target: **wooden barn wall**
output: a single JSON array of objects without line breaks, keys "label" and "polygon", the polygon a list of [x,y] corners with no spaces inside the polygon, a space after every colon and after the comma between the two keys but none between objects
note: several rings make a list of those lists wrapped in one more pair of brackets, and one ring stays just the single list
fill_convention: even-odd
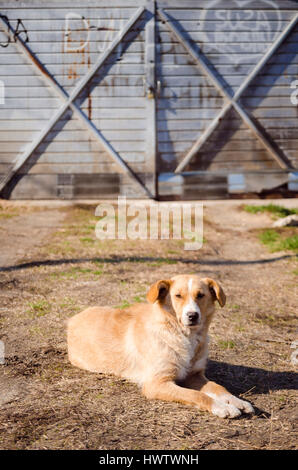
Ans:
[{"label": "wooden barn wall", "polygon": [[[295,186],[298,162],[298,106],[292,103],[293,83],[298,77],[298,28],[297,24],[244,92],[241,101],[242,106],[281,150],[290,163],[288,171],[282,168],[232,108],[209,138],[180,174],[173,173],[192,146],[224,106],[225,100],[157,13],[155,19],[155,53],[149,57],[155,60],[155,89],[152,96],[148,96],[148,39],[153,38],[147,27],[150,16],[147,9],[81,93],[76,101],[87,117],[154,195],[155,171],[159,176],[158,192],[162,197],[173,196],[184,198],[227,197],[229,192],[259,189],[288,183],[289,178]],[[145,0],[52,1],[0,1],[0,10],[53,77],[69,94],[119,33],[138,7],[153,5]],[[228,93],[234,94],[274,41],[298,12],[298,3],[293,0],[265,0],[245,2],[245,8],[237,0],[157,0],[156,7],[165,11],[187,40],[199,48],[211,68],[218,76]],[[89,132],[78,117],[68,108],[30,158],[14,177],[8,198],[54,198],[115,197],[121,193],[131,197],[145,197],[141,187],[125,173]],[[5,99],[0,102],[0,179],[8,172],[16,158],[28,148],[62,104],[60,97],[44,82],[34,66],[4,34],[0,32],[0,79],[5,87]]]}]

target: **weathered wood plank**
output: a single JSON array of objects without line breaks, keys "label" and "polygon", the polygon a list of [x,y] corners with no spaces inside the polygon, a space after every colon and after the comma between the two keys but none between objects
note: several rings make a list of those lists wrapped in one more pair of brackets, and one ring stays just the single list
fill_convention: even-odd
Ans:
[{"label": "weathered wood plank", "polygon": [[[70,142],[57,141],[45,142],[41,143],[38,147],[39,154],[46,151],[55,153],[56,152],[60,153],[65,152],[65,153],[78,152],[98,152],[99,147],[97,142],[91,139],[88,141],[73,142],[73,144]],[[145,145],[144,141],[126,141],[114,141],[113,146],[117,152],[126,151],[130,151],[137,152],[135,151],[144,152],[145,150]],[[10,146],[14,143],[10,143],[6,144],[4,141],[2,148],[5,152],[6,145]],[[23,146],[26,147],[27,143]]]},{"label": "weathered wood plank", "polygon": [[[166,65],[161,64],[157,66],[157,72],[162,76],[168,77],[171,76],[179,76],[202,75],[198,70],[195,64],[183,65]],[[251,65],[240,65],[236,67],[232,64],[230,65],[223,65],[216,68],[217,72],[223,77],[226,77],[233,74],[234,77],[239,75],[242,76],[246,76],[251,71],[252,67]],[[298,72],[298,64],[291,64],[284,67],[280,65],[275,65],[265,66],[262,74],[265,75],[279,76],[281,72],[287,75],[291,75],[295,76]]]},{"label": "weathered wood plank", "polygon": [[[6,0],[7,7],[6,8],[10,10],[16,9],[18,10],[22,9],[24,12],[29,10],[33,10],[37,7],[42,10],[48,11],[49,5],[46,1],[30,0],[25,0],[21,1],[15,0]],[[120,10],[121,6],[125,8],[143,6],[144,4],[144,0],[129,0],[125,1],[121,0],[117,2],[117,8]],[[65,0],[62,1],[58,0],[51,0],[51,6],[53,10],[65,9],[67,13],[69,10],[69,1]],[[100,0],[100,8],[111,8],[111,2],[107,0]],[[82,2],[77,0],[71,0],[71,8],[82,8]],[[93,7],[99,8],[99,4],[97,0],[88,0],[88,9]]]},{"label": "weathered wood plank", "polygon": [[[4,7],[2,14],[6,14],[10,19],[15,21],[22,15],[23,20],[26,22],[32,20],[37,22],[42,21],[61,21],[65,22],[66,15],[70,13],[69,4],[66,8],[56,5],[51,9],[49,4],[47,8],[41,8],[40,4],[34,8],[21,9],[20,7],[16,8],[11,7],[10,2],[7,2],[8,7]],[[134,7],[126,8],[121,6],[115,7],[110,3],[109,9],[105,9],[103,4],[97,4],[97,8],[89,7],[89,1],[87,7],[81,4],[79,5],[74,5],[71,1],[71,12],[90,20],[92,19],[96,20],[105,19],[129,19],[138,5],[135,1]]]},{"label": "weathered wood plank", "polygon": [[[200,134],[197,130],[188,130],[180,130],[170,131],[166,130],[158,132],[158,138],[159,142],[184,141],[191,142],[197,138]],[[292,129],[283,129],[278,128],[274,129],[270,129],[270,134],[276,141],[281,142],[285,142],[293,140],[297,141],[297,132],[296,128]],[[231,135],[228,137],[234,141],[240,141],[255,140],[255,138],[249,129],[242,128],[241,130],[235,130],[231,125],[230,129]],[[210,137],[207,142],[220,142],[227,138],[227,132],[222,130],[220,131],[216,130]]]},{"label": "weathered wood plank", "polygon": [[[262,54],[249,55],[237,54],[233,54],[232,60],[225,54],[208,54],[207,57],[212,65],[216,67],[225,66],[233,67],[238,73],[246,73],[248,69],[248,66],[252,66],[259,62],[262,57]],[[161,56],[161,63],[165,65],[184,65],[191,62],[188,54],[182,53],[163,53]],[[293,55],[289,53],[284,52],[273,57],[268,63],[269,64],[278,65],[276,64],[288,65],[290,62],[292,65],[298,63],[298,54]],[[133,60],[130,57],[138,57],[134,54],[127,55],[127,61]]]},{"label": "weathered wood plank", "polygon": [[[162,82],[162,87],[183,86],[187,87],[190,86],[200,87],[205,86],[211,86],[210,80],[209,82],[207,78],[198,75],[192,76],[176,76],[171,76],[163,77]],[[257,85],[264,86],[290,86],[292,81],[295,77],[283,75],[279,76],[273,76],[267,75],[260,73],[254,81],[252,85],[257,86]],[[224,78],[229,85],[233,87],[237,87],[244,81],[246,77],[245,75],[241,76],[228,75],[224,77]]]},{"label": "weathered wood plank", "polygon": [[158,120],[163,120],[165,119],[169,121],[173,120],[194,119],[212,119],[218,114],[218,109],[207,108],[203,109],[181,109],[169,108],[167,109],[158,109],[157,114]]},{"label": "weathered wood plank", "polygon": [[209,165],[208,168],[209,171],[217,171],[224,170],[228,168],[230,172],[246,171],[263,170],[269,170],[276,169],[276,170],[280,168],[276,162],[272,159],[267,161],[250,161],[244,162],[240,160],[236,162],[214,162]]},{"label": "weathered wood plank", "polygon": [[[161,130],[167,131],[186,130],[184,129],[193,130],[201,130],[205,129],[209,122],[209,120],[198,119],[191,119],[187,118],[182,120],[170,120],[166,122],[163,118],[158,121],[158,129]],[[282,130],[293,129],[297,129],[297,118],[283,118],[282,120],[278,119],[262,118],[262,122],[263,126],[267,129],[277,128]],[[232,129],[245,128],[240,122],[239,124],[239,119],[233,119],[227,119],[221,123],[222,128],[227,130]]]},{"label": "weathered wood plank", "polygon": [[274,97],[270,96],[266,97],[250,97],[246,96],[241,99],[242,104],[248,109],[253,109],[257,107],[262,108],[260,107],[269,108],[292,108],[293,105],[291,101],[291,94],[292,90],[288,90],[288,96],[284,97]]},{"label": "weathered wood plank", "polygon": [[[175,109],[175,113],[172,108],[168,109],[159,109],[157,114],[159,120],[167,119],[169,121],[179,119],[177,120],[186,119],[213,119],[217,114],[218,110],[210,108],[196,109]],[[253,115],[257,118],[293,118],[297,117],[297,113],[294,106],[282,108],[257,108],[253,111]]]},{"label": "weathered wood plank", "polygon": [[[38,54],[40,61],[47,65],[75,65],[82,68],[87,68],[89,63],[94,63],[100,52],[86,52],[86,58],[84,54],[72,53],[59,53],[48,53]],[[126,52],[120,55],[119,52],[112,54],[106,61],[107,64],[111,64],[117,61],[122,63],[131,64],[136,64],[143,63],[143,58],[140,52]],[[23,55],[16,53],[6,53],[1,51],[0,58],[0,65],[25,65],[27,62]]]},{"label": "weathered wood plank", "polygon": [[[140,75],[144,74],[144,64],[125,64],[117,63],[109,67],[109,73],[113,74],[128,75]],[[23,76],[30,75],[35,75],[35,70],[33,65],[28,63],[28,65],[19,64],[13,65],[6,65],[4,70],[2,67],[0,70],[0,76],[13,75],[19,75]],[[66,67],[62,64],[56,64],[55,67],[48,67],[50,72],[57,77],[67,75],[70,73],[64,68]],[[85,74],[88,69],[87,65],[83,64],[77,64],[77,68],[75,72],[73,72],[75,78],[85,75]],[[95,74],[94,80],[105,72],[105,65],[100,70],[100,71]]]},{"label": "weathered wood plank", "polygon": [[[35,155],[37,158],[39,163],[57,164],[64,163],[70,163],[74,164],[79,163],[93,163],[94,161],[102,163],[104,162],[111,163],[111,159],[106,152],[101,152],[88,152],[72,152],[68,153],[50,152],[41,153],[36,151]],[[121,156],[128,163],[145,163],[145,154],[140,152],[123,152]],[[0,152],[0,162],[3,164],[11,164],[13,161],[15,156],[14,152],[10,153],[8,152]]]},{"label": "weathered wood plank", "polygon": [[[103,131],[108,130],[114,131],[114,129],[125,130],[142,130],[146,129],[146,120],[141,118],[131,119],[124,118],[122,119],[92,119],[95,126]],[[25,121],[16,117],[10,120],[4,119],[0,121],[0,128],[4,131],[8,130],[13,131],[18,131],[22,130],[35,131],[41,130],[45,124],[45,120],[40,119],[36,120],[28,119]],[[54,129],[61,130],[62,128],[76,131],[79,130],[83,130],[79,122],[76,119],[66,120],[62,118]]]},{"label": "weathered wood plank", "polygon": [[[112,161],[108,162],[96,162],[89,164],[90,163],[69,164],[65,163],[57,164],[53,163],[49,164],[44,163],[37,163],[31,167],[26,163],[24,172],[31,174],[56,174],[83,173],[87,174],[100,173],[105,172],[115,174],[122,173]],[[134,166],[135,171],[138,172],[144,170],[144,164],[135,163]],[[0,171],[1,173],[1,166]]]},{"label": "weathered wood plank", "polygon": [[[217,91],[214,87],[200,86],[198,87],[175,86],[171,87],[161,87],[161,98],[172,98],[176,100],[178,98],[199,98],[203,96],[210,98],[215,98],[220,96]],[[249,97],[253,98],[258,97],[262,97],[266,98],[273,97],[289,97],[292,91],[289,86],[276,86],[272,87],[268,86],[251,86],[243,93],[242,97]]]},{"label": "weathered wood plank", "polygon": [[[160,73],[157,79],[162,78],[162,87],[209,87],[213,87],[207,78],[198,75],[192,76],[176,76],[160,77]],[[102,78],[99,85],[97,80],[91,80],[91,88],[95,83],[102,87],[109,87],[112,85],[116,87],[129,85],[130,86],[144,86],[143,79],[143,75],[125,75],[121,76],[113,75],[109,75]],[[286,86],[290,87],[291,83],[295,78],[294,76],[283,75],[279,76],[274,76],[259,74],[259,75],[253,84],[254,87],[259,86],[265,87],[278,86]],[[37,75],[25,76],[3,75],[3,81],[11,86],[22,87],[38,87],[42,86],[42,81]],[[228,75],[224,77],[231,87],[235,87],[239,86],[247,76],[238,76]],[[64,75],[59,77],[56,77],[60,84],[65,87],[66,90],[71,90],[75,80],[71,79]]]},{"label": "weathered wood plank", "polygon": [[[231,15],[221,10],[217,13],[218,17],[214,20],[210,19],[208,14],[208,19],[206,19],[205,11],[201,13],[201,18],[197,20],[193,19],[183,20],[185,19],[179,19],[179,26],[188,32],[196,32],[201,31],[211,33],[218,32],[216,31],[226,32],[230,34],[246,32],[252,33],[257,32],[263,32],[264,36],[263,37],[268,39],[272,39],[287,26],[288,22],[289,22],[287,18],[279,18],[279,13],[275,14],[275,17],[271,19],[269,24],[267,23],[268,28],[265,30],[266,19],[268,21],[263,12],[258,16],[257,12],[250,11],[247,15],[243,11],[242,18],[238,11],[238,18],[236,18],[236,11],[231,11],[235,19],[231,20]],[[235,30],[231,32],[231,24],[232,20]],[[167,12],[176,19],[177,17],[172,14],[172,10]],[[293,11],[287,16],[293,17]],[[250,20],[248,18],[250,14]]]},{"label": "weathered wood plank", "polygon": [[[191,11],[187,10],[172,10],[167,10],[170,15],[177,20],[182,27],[187,31],[204,31],[213,32],[218,30],[231,32],[231,21],[237,31],[237,22],[241,31],[262,31],[266,22],[270,23],[267,29],[272,28],[268,32],[275,35],[277,31],[281,31],[292,18],[295,12],[291,11],[275,11],[261,12],[250,10],[243,11],[242,14],[235,10],[228,11],[216,10],[209,10],[206,16],[206,10],[195,9]],[[103,9],[99,6],[97,10],[93,9],[89,9],[70,10],[76,15],[68,18],[69,10],[60,11],[55,9],[41,10],[38,12],[30,11],[30,18],[24,11],[24,22],[26,19],[26,28],[29,32],[34,31],[54,31],[61,32],[67,25],[69,30],[74,32],[88,30],[94,31],[109,27],[113,30],[120,30],[123,26],[123,21],[129,19],[135,10],[132,9],[113,8],[113,4],[108,11]],[[13,21],[18,20],[20,14],[14,10],[6,11],[7,16]]]},{"label": "weathered wood plank", "polygon": [[207,96],[198,97],[180,98],[170,103],[168,99],[159,99],[157,104],[158,110],[167,109],[184,109],[188,110],[192,108],[196,108],[201,110],[208,108],[213,108],[220,109],[223,104],[223,99],[219,96],[215,98],[210,98]]},{"label": "weathered wood plank", "polygon": [[[29,99],[33,98],[38,99],[42,98],[53,99],[51,98],[57,99],[50,88],[42,86],[31,88],[33,87],[21,87],[5,85],[5,92],[6,100],[10,98],[16,98]],[[99,86],[92,90],[92,98],[103,97],[120,97],[124,98],[137,97],[144,97],[144,86],[132,86],[129,85],[125,86],[111,87]]]},{"label": "weathered wood plank", "polygon": [[[245,53],[253,52],[257,52],[258,48],[255,48],[254,44],[261,43],[259,50],[265,52],[272,42],[274,38],[268,38],[267,41],[264,37],[264,33],[255,31],[236,31],[232,34],[226,34],[226,32],[218,31],[213,34],[214,38],[212,42],[209,40],[208,42],[214,45],[214,43],[221,45],[221,50],[223,50],[223,45],[233,45],[237,41],[240,48],[244,48],[244,44],[248,45]],[[197,31],[195,32],[190,32],[189,34],[193,42],[198,43],[202,43],[206,42],[206,33],[202,31]],[[171,42],[172,37],[170,33],[166,32],[163,28],[162,23],[159,23],[159,27],[163,29],[159,33],[159,35],[161,42]],[[291,34],[288,40],[291,43],[297,43],[298,39],[298,33],[295,32]],[[142,33],[140,33],[139,38],[141,41],[143,38]],[[234,51],[234,45],[232,50]]]},{"label": "weathered wood plank", "polygon": [[[205,15],[206,11],[205,9],[202,9],[200,4],[197,4],[198,8],[192,9],[181,9],[167,8],[168,13],[176,19],[180,21],[185,21],[189,20],[194,21],[199,21],[204,19],[206,23],[222,20],[223,22],[223,15],[227,12],[222,12],[220,6],[220,9],[213,8],[208,8],[208,15]],[[284,21],[292,19],[294,12],[280,9],[278,10],[273,9],[269,10],[265,10],[265,16],[263,11],[255,11],[252,9],[243,12],[242,18],[245,22],[250,21],[257,21],[261,14],[263,19],[263,20],[276,21],[277,15],[281,15],[281,17]],[[228,18],[234,23],[239,20],[239,9],[229,9]]]},{"label": "weathered wood plank", "polygon": [[[4,105],[6,109],[17,109],[28,108],[33,109],[46,108],[50,109],[54,108],[58,108],[62,100],[53,96],[49,98],[41,98],[37,97],[31,98],[22,98],[22,101],[18,98],[14,98],[8,97],[5,100],[5,105]],[[145,102],[144,97],[137,97],[133,96],[129,97],[95,97],[91,94],[92,98],[97,98],[93,100],[92,109],[101,108],[135,108],[133,109],[141,108],[145,108]]]},{"label": "weathered wood plank", "polygon": [[[239,150],[228,151],[220,150],[212,152],[210,151],[205,151],[201,150],[196,157],[194,155],[193,161],[196,165],[200,162],[204,160],[208,161],[213,158],[219,161],[225,161],[228,163],[231,161],[240,161],[255,160],[257,161],[262,160],[266,161],[269,160],[275,162],[266,150],[258,150],[256,153],[254,150],[248,151]],[[185,153],[183,152],[160,152],[161,157],[166,161],[173,161],[182,159]],[[290,159],[297,158],[297,150],[287,150],[287,155]],[[192,166],[192,160],[189,164],[189,166]]]},{"label": "weathered wood plank", "polygon": [[[235,2],[230,0],[222,0],[218,3],[214,5],[210,4],[210,0],[200,0],[200,4],[195,0],[183,0],[183,4],[180,0],[159,0],[159,7],[170,9],[182,9],[184,10],[189,8],[195,10],[199,8],[202,9],[207,9],[213,6],[212,10],[219,9],[238,10],[242,10],[243,6],[239,2]],[[275,0],[274,7],[275,5],[275,9],[273,8],[273,4],[271,3],[256,0],[249,2],[249,9],[266,11],[269,10],[275,10],[278,8],[296,11],[297,5],[295,0]]]},{"label": "weathered wood plank", "polygon": [[[68,51],[65,45],[65,41],[62,35],[63,31],[61,31],[61,42],[36,42],[33,44],[30,43],[30,47],[32,48],[34,53],[40,55],[56,54],[62,57],[69,56],[75,59],[82,61],[85,55],[85,60],[89,55],[95,57],[102,52],[103,46],[108,47],[112,41],[107,40],[103,43],[96,41],[90,41],[86,44],[82,50],[75,52]],[[125,50],[124,54],[131,53],[137,53],[144,52],[144,42],[140,41],[129,43],[126,42],[125,46]],[[17,53],[14,43],[10,43],[6,48],[2,48],[1,55],[12,54]],[[119,46],[115,54],[119,56],[122,50]],[[3,37],[5,45],[7,43]],[[2,38],[2,33],[0,33]]]},{"label": "weathered wood plank", "polygon": [[[144,110],[141,108],[134,109],[116,108],[105,108],[101,109],[97,108],[92,110],[92,119],[110,119],[114,118],[131,119],[144,118]],[[35,120],[36,119],[49,119],[53,113],[53,109],[29,109],[9,110],[0,108],[0,119],[12,119],[10,118],[24,119],[26,118]]]},{"label": "weathered wood plank", "polygon": [[[248,31],[238,32],[238,31],[233,34],[226,34],[226,32],[218,31],[214,34],[213,43],[221,44],[221,49],[226,44],[234,44],[234,43],[238,36],[239,49],[243,48],[243,44],[249,44],[246,54],[249,51],[257,52],[258,49],[261,52],[265,51],[272,41],[272,38],[266,40],[263,32]],[[54,42],[61,44],[61,52],[63,52],[64,40],[61,31],[30,31],[30,42],[34,50],[34,43],[52,43]],[[89,43],[95,42],[101,49],[107,42],[107,31],[97,31],[91,30],[89,33]],[[145,41],[145,36],[144,31],[139,27],[137,26],[127,34],[123,40],[123,42],[130,42],[132,39],[138,41]],[[206,40],[206,33],[202,31],[194,31],[189,33],[193,41],[199,43],[204,43]],[[172,38],[171,34],[162,30],[158,32],[161,42],[172,42]],[[289,38],[289,43],[297,43],[298,39],[298,33],[293,33]],[[263,44],[257,48],[253,45],[259,42]],[[1,42],[6,42],[2,34],[1,35]],[[162,23],[159,23],[159,27],[162,28]]]}]

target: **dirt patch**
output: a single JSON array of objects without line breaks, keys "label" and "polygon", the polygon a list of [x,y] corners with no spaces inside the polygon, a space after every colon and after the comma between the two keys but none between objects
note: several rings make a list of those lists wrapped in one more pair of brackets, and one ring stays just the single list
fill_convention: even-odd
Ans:
[{"label": "dirt patch", "polygon": [[23,206],[6,206],[4,207],[0,205],[0,235],[1,239],[0,266],[8,266],[21,260],[25,260],[30,252],[30,257],[34,255],[35,251],[40,247],[45,237],[58,228],[62,222],[65,215],[62,211],[54,210],[39,209],[34,207],[30,208]]},{"label": "dirt patch", "polygon": [[[241,210],[242,202],[230,201],[205,204],[204,246],[199,252],[186,252],[181,240],[118,240],[98,241],[94,234],[96,220],[93,207],[39,208],[31,212],[5,217],[0,221],[1,253],[0,284],[0,338],[5,346],[5,364],[0,366],[0,448],[7,449],[294,449],[297,443],[295,431],[297,375],[291,356],[294,350],[290,347],[297,338],[297,260],[292,250],[271,253],[258,239],[259,230],[269,228],[273,222],[268,214],[249,214]],[[117,377],[85,372],[70,366],[66,355],[65,322],[69,317],[87,306],[108,304],[122,307],[144,300],[148,286],[157,279],[170,277],[178,273],[197,273],[217,279],[222,283],[228,298],[225,309],[218,308],[211,329],[210,358],[207,375],[256,406],[256,416],[225,421],[187,406],[144,399],[137,386]]]}]

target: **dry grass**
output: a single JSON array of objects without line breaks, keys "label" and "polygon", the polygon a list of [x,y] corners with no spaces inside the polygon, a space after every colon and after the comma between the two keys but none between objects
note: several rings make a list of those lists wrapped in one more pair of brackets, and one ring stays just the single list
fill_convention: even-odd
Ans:
[{"label": "dry grass", "polygon": [[[257,235],[249,230],[241,232],[223,227],[220,218],[205,224],[205,244],[199,252],[184,252],[182,241],[98,241],[94,235],[95,216],[92,208],[76,207],[63,209],[64,221],[48,235],[38,247],[34,245],[20,261],[30,263],[22,268],[0,273],[1,301],[0,316],[1,338],[6,348],[6,364],[0,368],[0,448],[7,449],[290,449],[295,448],[295,390],[298,378],[291,360],[291,343],[296,339],[296,300],[295,295],[297,264],[296,258],[282,258],[278,261],[263,263],[263,259],[281,256],[287,252],[271,255],[258,240]],[[147,287],[157,279],[170,277],[177,273],[197,273],[217,279],[223,284],[228,300],[225,309],[218,308],[211,330],[210,358],[207,376],[226,386],[234,393],[252,402],[258,411],[254,417],[242,417],[237,420],[224,420],[183,405],[146,400],[135,385],[116,377],[89,373],[72,367],[67,360],[65,337],[66,319],[91,304],[123,306],[144,300]],[[22,219],[19,215],[18,225],[21,230]],[[238,260],[248,261],[239,265]]]}]

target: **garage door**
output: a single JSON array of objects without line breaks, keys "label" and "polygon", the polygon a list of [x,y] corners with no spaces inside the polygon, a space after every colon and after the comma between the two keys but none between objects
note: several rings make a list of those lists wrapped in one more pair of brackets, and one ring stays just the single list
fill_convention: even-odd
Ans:
[{"label": "garage door", "polygon": [[273,1],[225,0],[117,1],[113,2],[88,0],[83,4],[77,1],[47,2],[30,0],[1,2],[0,32],[0,188],[2,196],[14,198],[83,198],[114,197],[120,194],[130,197],[179,198],[226,197],[233,192],[254,191],[291,184],[295,187],[298,152],[296,91],[298,71],[297,1]]}]

